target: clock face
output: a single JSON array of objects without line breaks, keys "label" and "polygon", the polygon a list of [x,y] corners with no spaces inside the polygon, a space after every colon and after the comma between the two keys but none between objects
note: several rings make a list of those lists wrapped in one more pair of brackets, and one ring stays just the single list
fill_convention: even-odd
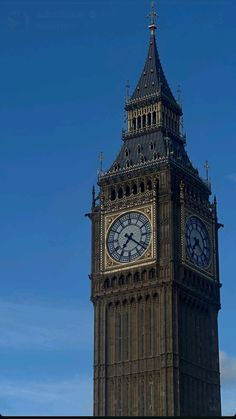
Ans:
[{"label": "clock face", "polygon": [[107,244],[108,251],[111,257],[117,261],[121,263],[127,263],[135,260],[142,256],[147,249],[149,245],[151,237],[151,226],[150,222],[147,217],[143,214],[138,212],[130,212],[126,214],[119,217],[112,225],[108,233]]},{"label": "clock face", "polygon": [[210,259],[210,241],[209,234],[203,222],[199,218],[192,216],[187,219],[186,226],[186,241],[187,249],[189,256],[194,264],[200,267],[205,268],[209,265]]}]

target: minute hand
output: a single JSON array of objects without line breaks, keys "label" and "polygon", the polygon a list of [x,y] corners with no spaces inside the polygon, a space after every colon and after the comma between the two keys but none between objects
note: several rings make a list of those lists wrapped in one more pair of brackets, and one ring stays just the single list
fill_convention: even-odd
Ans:
[{"label": "minute hand", "polygon": [[130,240],[134,242],[142,247],[146,250],[146,246],[145,246],[137,241],[131,237]]}]

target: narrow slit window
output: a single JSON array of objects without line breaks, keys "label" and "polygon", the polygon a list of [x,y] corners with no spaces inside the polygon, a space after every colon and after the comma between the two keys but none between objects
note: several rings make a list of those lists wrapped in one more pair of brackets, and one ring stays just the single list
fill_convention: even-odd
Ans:
[{"label": "narrow slit window", "polygon": [[153,124],[156,125],[156,112],[153,112]]},{"label": "narrow slit window", "polygon": [[113,189],[111,193],[111,199],[112,201],[116,199],[116,191]]},{"label": "narrow slit window", "polygon": [[138,119],[138,129],[141,129],[141,116],[139,116]]},{"label": "narrow slit window", "polygon": [[143,128],[147,127],[146,126],[146,115],[143,115],[142,121],[143,119],[142,123],[143,121]]},{"label": "narrow slit window", "polygon": [[135,183],[132,188],[132,191],[134,195],[138,193],[137,186]]},{"label": "narrow slit window", "polygon": [[123,198],[123,190],[121,187],[118,192],[118,197],[119,199]]}]

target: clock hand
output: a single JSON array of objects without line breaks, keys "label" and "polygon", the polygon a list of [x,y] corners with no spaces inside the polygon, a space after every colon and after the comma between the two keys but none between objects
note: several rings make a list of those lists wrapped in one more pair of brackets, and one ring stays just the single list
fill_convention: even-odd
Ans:
[{"label": "clock hand", "polygon": [[146,250],[146,247],[142,244],[137,241],[131,237],[131,239],[129,240],[131,240],[142,247]]},{"label": "clock hand", "polygon": [[133,234],[132,232],[129,236],[126,232],[125,236],[127,239],[126,243],[123,245],[123,249],[124,249],[132,238]]},{"label": "clock hand", "polygon": [[129,238],[133,236],[133,232],[132,234],[131,232],[129,236],[127,232],[125,235],[126,238],[131,239]]},{"label": "clock hand", "polygon": [[199,243],[197,244],[198,248],[202,251],[200,252],[203,252],[202,248]]},{"label": "clock hand", "polygon": [[193,246],[193,251],[198,245],[199,247],[199,238],[198,240],[195,236],[194,238],[195,244]]},{"label": "clock hand", "polygon": [[202,253],[203,251],[203,250],[201,246],[200,247],[199,239],[198,239],[195,237],[194,236],[195,244],[193,246],[193,251],[197,246],[199,248]]}]

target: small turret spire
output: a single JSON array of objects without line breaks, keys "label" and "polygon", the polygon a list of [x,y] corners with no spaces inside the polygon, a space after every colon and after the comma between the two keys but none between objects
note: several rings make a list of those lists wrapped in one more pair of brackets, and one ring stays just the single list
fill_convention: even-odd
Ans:
[{"label": "small turret spire", "polygon": [[182,106],[182,102],[181,93],[182,95],[181,87],[182,86],[178,85],[177,94],[177,103],[178,103],[181,108]]},{"label": "small turret spire", "polygon": [[155,7],[155,3],[156,2],[152,1],[151,6],[151,10],[149,14],[150,19],[150,23],[149,28],[151,32],[151,35],[154,35],[155,33],[156,27],[157,29],[156,24],[156,18],[158,17],[158,13],[157,15]]},{"label": "small turret spire", "polygon": [[130,96],[130,84],[129,80],[127,80],[126,84],[125,88],[126,86],[126,101],[129,100]]},{"label": "small turret spire", "polygon": [[206,177],[207,183],[209,180],[209,170],[210,168],[209,163],[210,162],[206,161],[204,167],[206,170]]},{"label": "small turret spire", "polygon": [[95,208],[95,201],[96,203],[95,198],[95,186],[93,186],[92,191],[92,208]]},{"label": "small turret spire", "polygon": [[103,171],[103,164],[104,156],[103,152],[100,152],[99,161],[100,159],[100,173],[104,172]]}]

